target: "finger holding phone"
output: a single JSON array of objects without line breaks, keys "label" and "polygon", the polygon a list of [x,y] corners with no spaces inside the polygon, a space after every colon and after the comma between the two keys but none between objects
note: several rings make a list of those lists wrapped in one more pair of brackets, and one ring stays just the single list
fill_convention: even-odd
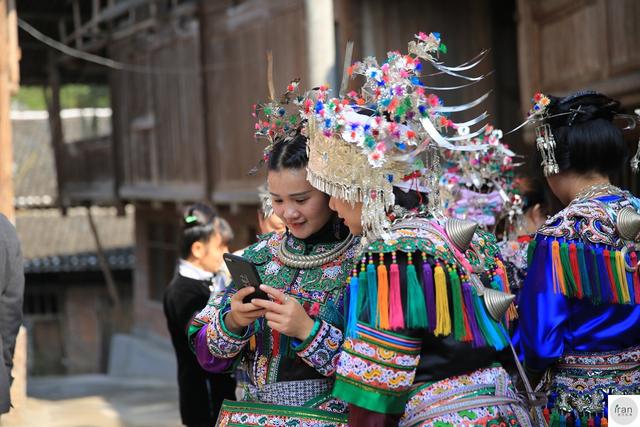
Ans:
[{"label": "finger holding phone", "polygon": [[265,316],[269,327],[287,336],[296,338],[303,341],[308,337],[312,330],[315,322],[306,312],[303,306],[294,298],[272,287],[262,284],[259,289],[268,294],[273,300],[256,299],[252,300],[252,304],[266,311]]},{"label": "finger holding phone", "polygon": [[255,288],[251,287],[244,287],[233,295],[230,301],[230,310],[224,318],[225,326],[232,332],[239,334],[242,330],[244,328],[250,325],[256,320],[265,315],[266,310],[250,302],[247,303],[243,302],[244,299],[255,292]]}]

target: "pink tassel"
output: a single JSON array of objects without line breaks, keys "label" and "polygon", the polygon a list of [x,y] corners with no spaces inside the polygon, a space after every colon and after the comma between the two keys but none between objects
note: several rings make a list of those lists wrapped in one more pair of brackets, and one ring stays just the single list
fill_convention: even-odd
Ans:
[{"label": "pink tassel", "polygon": [[405,325],[402,303],[402,298],[400,286],[400,277],[399,268],[396,262],[396,255],[394,251],[392,254],[393,261],[390,267],[390,289],[389,302],[390,300],[389,308],[390,326],[392,330],[404,329]]}]

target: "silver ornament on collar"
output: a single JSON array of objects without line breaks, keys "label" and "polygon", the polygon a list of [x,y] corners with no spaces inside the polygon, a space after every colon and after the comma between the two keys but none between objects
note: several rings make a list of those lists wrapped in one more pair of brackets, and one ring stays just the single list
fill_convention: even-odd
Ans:
[{"label": "silver ornament on collar", "polygon": [[460,251],[465,252],[469,247],[473,237],[478,227],[478,224],[472,221],[466,220],[462,220],[454,218],[447,219],[445,226],[445,231],[451,240]]}]

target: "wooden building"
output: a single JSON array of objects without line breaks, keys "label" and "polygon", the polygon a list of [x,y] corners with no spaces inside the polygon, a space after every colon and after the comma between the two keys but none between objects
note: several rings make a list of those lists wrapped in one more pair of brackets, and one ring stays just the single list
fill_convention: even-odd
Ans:
[{"label": "wooden building", "polygon": [[[439,31],[450,50],[444,59],[451,64],[466,62],[485,49],[491,49],[476,73],[489,75],[485,80],[452,96],[443,95],[449,103],[468,101],[489,90],[493,91],[487,107],[495,124],[509,130],[521,121],[533,88],[561,92],[611,80],[612,86],[598,86],[622,98],[630,106],[637,104],[637,88],[637,49],[633,50],[640,20],[637,3],[632,0],[535,1],[531,0],[473,0],[453,2],[414,0],[385,1],[381,0],[110,0],[41,2],[24,0],[18,4],[19,15],[44,34],[74,49],[108,58],[102,67],[46,47],[22,30],[19,39],[35,50],[24,50],[23,57],[40,52],[30,68],[34,82],[49,83],[52,89],[52,112],[56,111],[55,95],[57,84],[80,77],[110,84],[113,114],[111,138],[68,146],[53,119],[52,123],[57,150],[59,191],[64,205],[133,203],[135,207],[136,266],[134,292],[135,326],[140,330],[166,336],[160,301],[162,291],[174,269],[176,228],[180,207],[195,200],[211,200],[231,223],[237,236],[236,246],[241,247],[254,240],[258,187],[265,175],[248,176],[248,172],[261,158],[262,147],[253,140],[252,104],[267,97],[266,51],[273,51],[275,90],[280,91],[293,77],[301,77],[305,86],[340,80],[343,50],[347,39],[355,42],[354,59],[373,54],[381,58],[388,49],[404,50],[408,41],[419,31]],[[509,142],[522,146],[521,137],[516,135]],[[598,50],[590,48],[594,43],[608,47]],[[600,68],[600,58],[607,63],[606,72]],[[448,81],[434,76],[434,85]]]},{"label": "wooden building", "polygon": [[[91,207],[92,219],[100,237],[107,263],[116,286],[122,311],[116,312],[107,289],[85,207],[69,207],[64,216],[57,206],[56,175],[46,111],[12,111],[12,122],[15,162],[15,215],[17,232],[21,243],[25,275],[24,321],[28,334],[28,370],[30,375],[76,374],[106,372],[111,335],[131,328],[132,274],[135,261],[133,251],[133,212],[127,208],[124,215],[118,215],[114,207]],[[85,139],[88,134],[109,134],[110,117],[105,115],[97,120],[82,115],[83,111],[63,110],[62,124],[70,141]]]}]

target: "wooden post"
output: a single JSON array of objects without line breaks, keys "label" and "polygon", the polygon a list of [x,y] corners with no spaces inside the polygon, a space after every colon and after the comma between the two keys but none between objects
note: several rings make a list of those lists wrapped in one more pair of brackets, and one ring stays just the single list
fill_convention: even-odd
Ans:
[{"label": "wooden post", "polygon": [[74,0],[72,4],[72,8],[74,27],[74,32],[76,35],[75,44],[76,44],[75,48],[82,49],[82,36],[79,31],[82,25],[81,19],[80,6],[78,0]]},{"label": "wooden post", "polygon": [[104,276],[107,288],[107,291],[112,303],[116,314],[118,314],[120,309],[120,301],[115,282],[101,243],[98,231],[94,220],[92,216],[90,207],[86,207],[87,217],[92,233],[96,247],[100,267]]},{"label": "wooden post", "polygon": [[305,0],[306,36],[306,44],[308,59],[309,78],[308,82],[311,87],[327,84],[331,87],[336,88],[336,69],[335,22],[333,6],[333,0]]},{"label": "wooden post", "polygon": [[10,33],[8,14],[11,12],[8,7],[7,0],[0,0],[0,213],[4,214],[10,221],[15,222],[13,175],[13,159],[12,132],[10,118],[10,97],[12,88],[15,88],[11,74],[12,60],[17,60],[17,58],[11,58]]}]

